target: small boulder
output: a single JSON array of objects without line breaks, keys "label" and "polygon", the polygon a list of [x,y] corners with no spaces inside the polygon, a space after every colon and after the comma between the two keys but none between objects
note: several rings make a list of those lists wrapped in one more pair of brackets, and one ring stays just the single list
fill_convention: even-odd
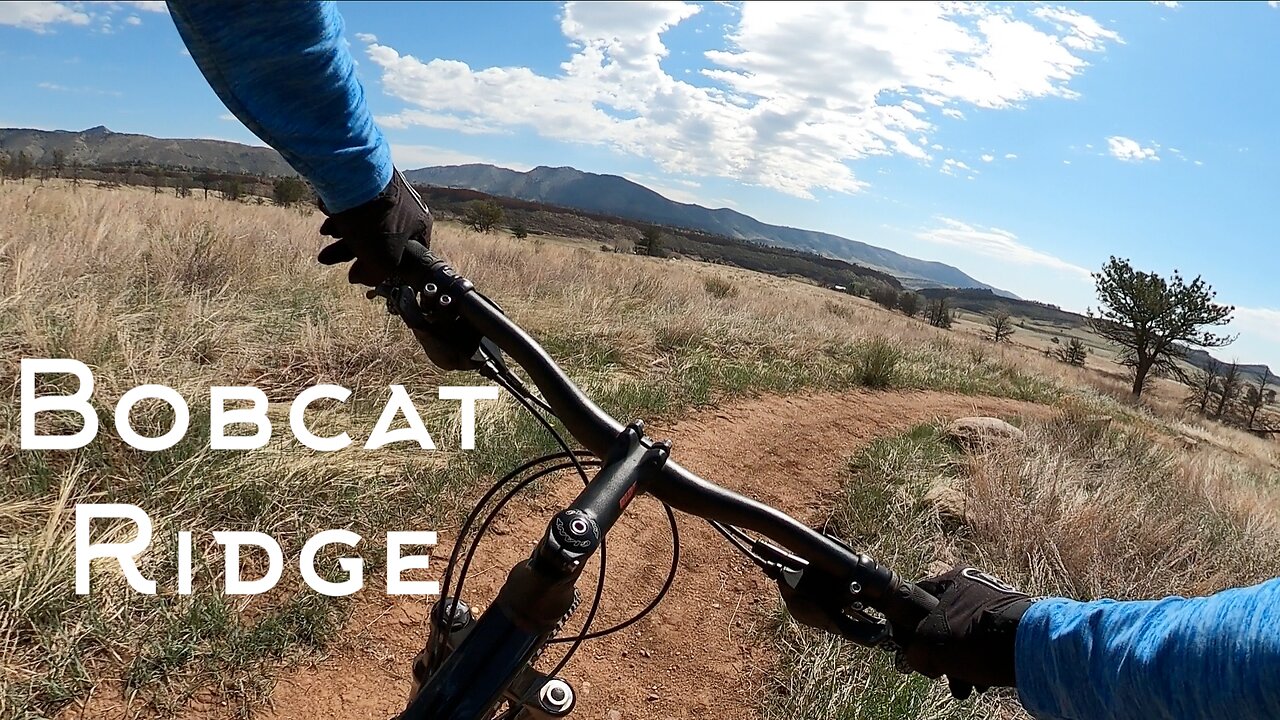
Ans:
[{"label": "small boulder", "polygon": [[940,477],[918,501],[918,507],[931,511],[937,514],[944,530],[952,531],[966,525],[968,520],[968,497],[950,482]]},{"label": "small boulder", "polygon": [[969,417],[955,420],[946,429],[945,434],[950,442],[961,449],[976,449],[993,445],[1019,443],[1026,439],[1024,431],[1000,419],[991,417]]}]

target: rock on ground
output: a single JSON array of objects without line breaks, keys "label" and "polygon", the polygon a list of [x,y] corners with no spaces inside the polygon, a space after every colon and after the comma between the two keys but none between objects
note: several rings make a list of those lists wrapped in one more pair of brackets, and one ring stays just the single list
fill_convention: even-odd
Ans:
[{"label": "rock on ground", "polygon": [[1002,420],[992,417],[967,417],[955,420],[945,429],[945,435],[950,442],[963,449],[976,449],[993,445],[1022,442],[1025,438],[1025,433],[1020,429]]}]

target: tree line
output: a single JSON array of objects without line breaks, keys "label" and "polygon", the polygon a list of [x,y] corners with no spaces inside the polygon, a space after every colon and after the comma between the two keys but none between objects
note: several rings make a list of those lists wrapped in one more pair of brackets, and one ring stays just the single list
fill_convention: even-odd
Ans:
[{"label": "tree line", "polygon": [[298,177],[270,176],[159,166],[141,163],[101,164],[85,165],[74,159],[68,159],[63,150],[55,149],[48,154],[47,160],[36,164],[24,150],[14,155],[0,151],[0,185],[9,180],[25,183],[29,178],[44,182],[52,178],[69,180],[74,187],[85,181],[109,187],[124,185],[152,188],[155,194],[172,191],[177,197],[190,197],[199,191],[205,200],[213,193],[221,199],[237,201],[253,198],[269,199],[276,204],[289,206],[314,202],[315,196],[310,185]]}]

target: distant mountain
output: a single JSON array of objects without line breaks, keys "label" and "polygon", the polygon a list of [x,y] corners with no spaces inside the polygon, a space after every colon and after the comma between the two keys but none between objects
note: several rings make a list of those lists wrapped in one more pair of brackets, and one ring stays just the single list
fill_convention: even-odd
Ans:
[{"label": "distant mountain", "polygon": [[143,135],[113,132],[102,125],[83,131],[47,131],[28,129],[0,129],[0,151],[14,158],[22,151],[37,164],[49,164],[54,152],[60,150],[68,163],[75,161],[83,165],[109,165],[146,164],[200,170],[270,176],[291,176],[296,174],[276,151],[227,141],[200,139],[165,139]]},{"label": "distant mountain", "polygon": [[618,176],[589,173],[566,167],[538,167],[525,173],[483,164],[431,167],[409,171],[405,174],[414,183],[443,187],[471,189],[490,194],[692,230],[765,244],[812,252],[853,262],[894,275],[910,288],[939,287],[988,289],[1003,296],[1016,297],[1011,294],[980,282],[954,267],[941,263],[916,259],[882,248],[827,233],[767,224],[732,209],[710,209],[697,205],[673,201],[643,186]]}]

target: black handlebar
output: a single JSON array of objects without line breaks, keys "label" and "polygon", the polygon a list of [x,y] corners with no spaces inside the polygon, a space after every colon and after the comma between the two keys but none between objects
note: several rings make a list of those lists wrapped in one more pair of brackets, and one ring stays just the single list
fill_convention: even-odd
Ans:
[{"label": "black handlebar", "polygon": [[[708,481],[667,459],[661,470],[646,480],[642,490],[674,508],[699,517],[753,530],[781,544],[816,570],[849,589],[849,595],[881,612],[897,633],[909,633],[936,607],[937,599],[871,559],[810,528],[783,512]],[[426,268],[426,281],[436,286],[441,296],[449,295],[451,310],[492,342],[522,368],[571,435],[595,455],[605,458],[623,433],[625,427],[584,395],[543,348],[454,270],[421,245],[411,242],[406,251],[420,268]],[[642,437],[643,448],[651,448],[654,443]]]}]

